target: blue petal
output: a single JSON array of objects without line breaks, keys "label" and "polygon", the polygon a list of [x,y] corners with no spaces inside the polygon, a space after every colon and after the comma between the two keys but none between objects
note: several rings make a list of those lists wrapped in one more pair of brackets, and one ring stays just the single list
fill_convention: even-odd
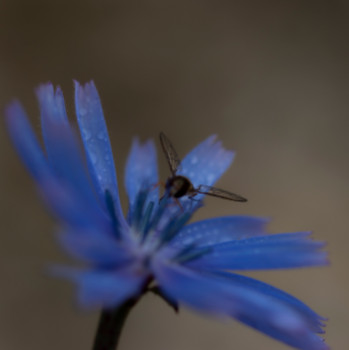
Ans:
[{"label": "blue petal", "polygon": [[98,193],[101,202],[105,207],[105,194],[107,190],[113,198],[116,215],[119,221],[124,224],[125,222],[120,203],[116,173],[113,158],[110,142],[101,104],[98,93],[93,82],[88,83],[83,87],[77,82],[75,82],[75,96],[76,114],[86,154],[89,171],[97,193]]},{"label": "blue petal", "polygon": [[279,302],[285,306],[294,310],[308,323],[309,330],[301,330],[301,334],[295,339],[293,334],[281,332],[274,326],[269,324],[263,320],[258,320],[242,314],[237,317],[238,320],[270,336],[294,347],[306,350],[311,349],[330,349],[316,333],[324,333],[323,327],[325,326],[324,322],[326,319],[318,315],[310,308],[302,302],[294,297],[272,286],[256,280],[240,275],[225,273],[225,277],[237,286],[240,285],[247,289],[251,289],[266,296],[271,298],[271,303]]},{"label": "blue petal", "polygon": [[228,272],[223,272],[218,274],[228,279],[238,286],[240,284],[246,288],[250,288],[261,293],[276,299],[277,300],[295,308],[307,318],[310,325],[312,325],[313,331],[317,333],[324,333],[324,330],[322,329],[325,325],[326,318],[319,315],[308,306],[298,299],[287,293],[281,290],[263,282],[256,280],[252,278]]},{"label": "blue petal", "polygon": [[278,294],[275,290],[268,292],[260,286],[254,285],[250,281],[245,284],[240,278],[225,278],[217,276],[200,274],[178,266],[156,262],[153,266],[160,288],[170,297],[199,311],[225,316],[231,316],[275,338],[299,349],[308,350],[323,350],[328,349],[327,345],[314,333],[314,329],[318,329],[319,322],[316,316],[312,317],[309,311],[294,299],[287,299],[282,293]]},{"label": "blue petal", "polygon": [[60,88],[61,87],[57,87],[56,93],[53,86],[50,82],[39,86],[36,90],[36,92],[40,107],[41,120],[42,132],[44,141],[48,155],[50,160],[51,154],[50,155],[51,150],[50,129],[52,128],[51,124],[58,125],[62,125],[69,129],[69,124],[66,112],[64,100],[62,92]]},{"label": "blue petal", "polygon": [[153,141],[149,140],[141,146],[137,138],[133,140],[132,147],[127,162],[125,172],[125,185],[129,200],[129,206],[130,210],[129,217],[132,213],[137,196],[138,193],[143,189],[149,188],[147,199],[147,203],[152,201],[157,205],[159,197],[158,180],[158,174],[156,148]]},{"label": "blue petal", "polygon": [[18,101],[14,101],[5,109],[6,123],[11,138],[21,159],[33,177],[38,181],[50,174],[51,172],[48,166],[47,161],[43,153],[39,143],[33,131],[23,108]]},{"label": "blue petal", "polygon": [[328,264],[327,253],[321,250],[324,246],[323,242],[314,241],[309,238],[310,232],[305,232],[301,233],[297,233],[277,234],[250,238],[222,243],[210,246],[211,251],[197,260],[189,263],[191,266],[211,270],[221,269],[228,270],[251,270],[266,269],[289,268],[311,266],[318,266]]},{"label": "blue petal", "polygon": [[71,231],[71,230],[60,232],[58,236],[59,241],[65,250],[76,259],[84,261],[101,268],[119,267],[128,263],[132,260],[131,254],[126,250],[127,246],[123,246],[116,240],[114,236],[106,233],[107,232],[95,231],[90,229],[83,231]]},{"label": "blue petal", "polygon": [[36,94],[40,103],[40,110],[44,129],[45,127],[45,120],[50,119],[58,123],[68,123],[68,119],[65,107],[65,104],[63,94],[61,89],[58,85],[55,92],[54,86],[50,83],[40,85],[36,90]]},{"label": "blue petal", "polygon": [[78,301],[80,306],[84,308],[109,308],[116,307],[125,301],[131,298],[136,297],[141,293],[147,276],[141,273],[136,269],[132,267],[129,267],[112,271],[78,270],[67,268],[59,268],[59,267],[52,270],[55,275],[69,279],[76,283],[78,288]]},{"label": "blue petal", "polygon": [[98,204],[89,182],[82,157],[76,137],[73,132],[66,117],[63,97],[58,89],[55,96],[52,85],[48,84],[40,87],[37,91],[40,105],[45,144],[50,164],[58,179],[75,191],[97,211],[101,210]]},{"label": "blue petal", "polygon": [[74,229],[82,229],[93,228],[103,232],[107,232],[111,230],[111,220],[100,210],[80,196],[79,193],[69,186],[67,186],[55,178],[51,177],[39,182],[39,188],[41,195],[54,214],[58,216],[58,218]]},{"label": "blue petal", "polygon": [[232,163],[234,156],[234,152],[226,150],[223,148],[220,141],[215,141],[216,136],[212,135],[196,147],[182,160],[180,169],[179,169],[178,173],[189,178],[195,187],[202,185],[207,185],[212,186],[224,173]]},{"label": "blue petal", "polygon": [[[94,205],[89,205],[89,201],[84,200],[79,194],[74,186],[70,187],[62,183],[48,164],[28,120],[24,110],[19,102],[15,101],[6,108],[6,123],[12,140],[20,156],[30,172],[36,180],[40,190],[43,196],[53,211],[63,220],[69,224],[78,227],[87,227],[91,226],[101,228],[106,225],[107,220]],[[66,147],[65,137],[66,133],[60,134],[56,131],[54,134],[56,139],[62,137],[63,146]],[[69,159],[71,155],[71,150],[67,149],[67,157],[62,153],[62,167],[65,167],[65,159]],[[57,140],[59,149],[60,140]]]},{"label": "blue petal", "polygon": [[102,215],[102,209],[97,200],[90,183],[78,145],[75,136],[71,130],[60,126],[62,125],[51,125],[52,128],[48,127],[47,130],[49,130],[48,134],[50,138],[50,145],[51,163],[59,182],[66,187],[68,191],[75,192],[76,196],[79,196],[81,201],[84,201],[90,208],[100,215]]},{"label": "blue petal", "polygon": [[184,246],[194,244],[197,246],[210,245],[232,240],[239,240],[255,236],[259,236],[265,234],[265,227],[269,220],[264,218],[251,217],[247,216],[230,216],[226,217],[222,217],[204,220],[187,225],[181,230],[172,242],[173,245],[180,248]]}]

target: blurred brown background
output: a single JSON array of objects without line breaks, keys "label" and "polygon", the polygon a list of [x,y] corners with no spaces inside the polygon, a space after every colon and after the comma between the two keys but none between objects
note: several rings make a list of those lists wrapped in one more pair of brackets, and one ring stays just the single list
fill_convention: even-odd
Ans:
[{"label": "blurred brown background", "polygon": [[[0,0],[0,110],[15,96],[23,102],[39,131],[38,110],[33,90],[40,82],[51,81],[62,86],[70,113],[74,118],[72,78],[84,82],[93,78],[100,92],[111,136],[120,184],[123,179],[123,168],[132,137],[156,138],[160,130],[166,132],[182,155],[210,134],[217,133],[227,147],[238,151],[234,166],[219,183],[220,187],[235,191],[249,198],[248,204],[233,204],[210,198],[195,219],[238,213],[272,217],[271,232],[314,230],[317,238],[329,241],[332,265],[328,268],[256,273],[252,275],[291,292],[330,319],[326,339],[333,349],[347,349],[349,316],[348,249],[349,165],[348,161],[349,101],[349,63],[348,34],[349,4],[345,1],[222,0],[76,1]],[[68,283],[47,277],[43,271],[49,263],[68,261],[55,244],[53,232],[55,224],[38,199],[31,180],[20,163],[8,140],[3,124],[0,124],[1,189],[1,229],[0,348],[8,350],[67,349],[90,349],[99,312],[80,312],[73,303],[73,289]],[[160,299],[148,295],[134,310],[126,326],[120,349],[188,350],[229,349],[288,349],[284,345],[235,322],[221,323],[183,309],[177,317]],[[163,179],[167,173],[164,157],[159,154]]]}]

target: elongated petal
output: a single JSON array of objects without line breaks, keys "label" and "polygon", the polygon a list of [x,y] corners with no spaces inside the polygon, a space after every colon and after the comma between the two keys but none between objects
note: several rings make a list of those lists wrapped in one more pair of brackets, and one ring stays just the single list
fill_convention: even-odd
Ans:
[{"label": "elongated petal", "polygon": [[326,318],[319,315],[303,302],[289,294],[271,285],[257,280],[252,278],[229,272],[223,272],[218,274],[218,275],[229,279],[233,284],[240,285],[248,289],[253,289],[258,292],[267,296],[269,296],[287,305],[292,307],[308,319],[309,325],[312,325],[313,331],[317,333],[324,333],[323,328],[325,325]]},{"label": "elongated petal", "polygon": [[147,202],[153,201],[156,205],[159,199],[157,159],[156,150],[153,140],[149,140],[141,146],[137,138],[133,142],[131,150],[127,161],[125,173],[125,185],[129,200],[130,215],[132,216],[132,214],[136,198],[141,189],[150,188],[149,193],[147,198]]},{"label": "elongated petal", "polygon": [[42,133],[46,149],[49,159],[51,158],[51,146],[50,133],[53,125],[58,125],[62,128],[63,126],[68,129],[70,128],[69,123],[66,112],[63,94],[59,86],[55,91],[52,83],[47,83],[39,86],[36,90],[37,97],[39,102],[41,118]]},{"label": "elongated petal", "polygon": [[57,90],[56,95],[51,84],[39,86],[37,93],[40,105],[43,132],[46,149],[51,167],[56,174],[58,179],[78,192],[83,199],[89,202],[91,206],[94,206],[95,210],[100,210],[86,174],[84,164],[77,140],[71,128],[66,116],[63,97],[59,88]]},{"label": "elongated petal", "polygon": [[232,240],[239,240],[251,237],[263,235],[265,234],[265,227],[269,220],[264,218],[251,217],[245,216],[230,216],[226,217],[220,217],[196,222],[185,226],[178,234],[172,242],[173,245],[180,248],[184,246],[194,244],[199,246],[216,244]]},{"label": "elongated petal", "polygon": [[83,87],[77,82],[75,82],[75,96],[76,114],[86,154],[89,171],[95,187],[101,202],[105,207],[105,194],[107,190],[110,193],[114,201],[115,213],[119,221],[124,223],[124,218],[120,203],[117,180],[112,151],[107,129],[99,96],[97,91],[93,82],[88,83]]},{"label": "elongated petal", "polygon": [[33,131],[26,114],[22,106],[18,101],[14,101],[5,109],[6,123],[11,138],[19,155],[29,171],[34,178],[39,181],[51,173],[46,159],[43,153],[39,143]]},{"label": "elongated petal", "polygon": [[309,232],[297,233],[277,234],[251,238],[223,243],[211,246],[211,251],[197,260],[190,262],[190,265],[201,269],[248,270],[290,268],[309,266],[319,266],[328,264],[327,253],[321,250],[324,246],[324,242],[313,241],[309,236]]},{"label": "elongated petal", "polygon": [[120,267],[133,260],[129,252],[110,234],[106,234],[105,232],[97,231],[93,231],[91,229],[79,232],[75,231],[64,231],[59,233],[58,239],[65,251],[75,258],[89,263],[100,268]]},{"label": "elongated petal", "polygon": [[[19,102],[15,101],[6,108],[6,123],[12,140],[21,158],[36,181],[40,191],[54,213],[58,215],[64,221],[76,227],[85,227],[91,225],[100,227],[101,222],[106,222],[106,218],[100,214],[100,210],[96,209],[95,205],[89,205],[89,201],[85,201],[84,197],[81,197],[74,186],[68,186],[63,184],[49,164],[30,125],[24,110]],[[62,167],[65,167],[64,159],[68,159],[71,154],[68,148],[66,157],[62,153]],[[66,146],[65,140],[66,134],[62,133],[63,143]],[[53,134],[59,138],[58,131]],[[74,172],[78,170],[73,167],[72,171]],[[79,179],[77,173],[77,183]],[[81,191],[85,191],[84,187]]]},{"label": "elongated petal", "polygon": [[128,267],[116,270],[105,271],[89,270],[81,270],[66,268],[58,268],[53,269],[53,273],[59,276],[70,279],[77,284],[78,290],[78,301],[80,305],[85,308],[95,308],[99,307],[106,308],[116,307],[130,298],[138,296],[141,292],[147,276],[133,267]]},{"label": "elongated petal", "polygon": [[223,148],[220,141],[216,141],[216,136],[212,135],[196,147],[182,160],[180,169],[179,169],[178,173],[188,177],[196,188],[200,185],[207,185],[212,186],[223,174],[232,163],[234,156],[234,152],[226,150]]},{"label": "elongated petal", "polygon": [[87,175],[81,153],[74,134],[72,130],[62,125],[58,125],[47,123],[47,134],[50,140],[50,159],[53,170],[59,182],[70,191],[75,192],[77,196],[79,196],[81,201],[85,201],[86,205],[90,205],[91,211],[95,211],[101,214],[102,210],[94,193]]},{"label": "elongated petal", "polygon": [[154,264],[154,270],[162,290],[172,298],[199,311],[233,317],[275,338],[299,349],[308,350],[324,350],[329,348],[313,331],[319,327],[318,320],[314,315],[314,319],[307,310],[294,300],[288,300],[274,290],[274,294],[261,290],[262,286],[243,284],[239,278],[222,278],[218,276],[200,274],[182,267],[158,262]]},{"label": "elongated petal", "polygon": [[[322,338],[317,335],[324,333],[325,319],[317,314],[310,308],[302,302],[294,297],[272,286],[256,280],[247,277],[229,273],[225,273],[225,277],[229,279],[233,283],[238,286],[242,286],[247,290],[254,290],[257,292],[262,294],[270,300],[270,303],[278,303],[296,312],[300,318],[308,324],[308,329],[301,329],[299,335],[295,335],[289,332],[282,331],[267,321],[261,319],[257,319],[246,314],[241,314],[236,318],[240,321],[274,338],[297,348],[306,350],[311,349],[322,350],[329,349]],[[283,322],[287,322],[287,317],[280,319],[281,326]]]},{"label": "elongated petal", "polygon": [[100,210],[80,196],[79,193],[69,186],[63,184],[54,177],[50,177],[39,183],[39,191],[44,200],[54,214],[67,225],[78,230],[89,228],[107,232],[111,230],[111,222],[105,213]]}]

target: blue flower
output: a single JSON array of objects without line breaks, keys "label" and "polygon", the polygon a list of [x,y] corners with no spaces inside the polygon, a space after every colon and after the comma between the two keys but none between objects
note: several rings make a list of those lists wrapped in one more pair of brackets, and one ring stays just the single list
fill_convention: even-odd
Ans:
[{"label": "blue flower", "polygon": [[[167,194],[159,201],[158,176],[155,145],[151,140],[143,144],[134,139],[125,170],[125,185],[129,202],[129,213],[124,217],[121,207],[117,180],[110,143],[99,97],[93,82],[83,86],[75,82],[75,101],[77,120],[84,148],[83,157],[75,132],[67,118],[62,92],[59,87],[55,90],[51,84],[42,85],[37,90],[41,116],[41,123],[45,154],[31,127],[25,112],[20,103],[15,101],[8,106],[5,116],[8,130],[17,151],[34,179],[44,201],[62,224],[58,237],[65,250],[75,258],[86,263],[86,269],[65,268],[59,272],[73,281],[78,285],[78,300],[84,306],[115,307],[129,299],[139,297],[152,283],[168,300],[211,315],[234,318],[295,348],[307,350],[323,350],[329,348],[316,333],[323,333],[324,319],[296,298],[268,284],[231,272],[237,270],[276,269],[326,265],[328,260],[322,242],[312,241],[309,232],[274,234],[266,234],[267,220],[255,217],[241,216],[220,217],[187,224],[200,202],[183,197],[180,208]],[[226,151],[213,135],[201,143],[183,159],[180,174],[189,177],[195,186],[202,184],[213,185],[232,163],[234,153]]]}]

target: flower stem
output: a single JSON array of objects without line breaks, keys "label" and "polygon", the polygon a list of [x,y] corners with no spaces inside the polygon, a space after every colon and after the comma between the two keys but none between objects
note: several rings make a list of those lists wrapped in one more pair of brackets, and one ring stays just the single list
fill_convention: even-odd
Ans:
[{"label": "flower stem", "polygon": [[94,341],[93,350],[115,350],[117,347],[122,329],[126,319],[129,313],[133,306],[137,303],[138,299],[130,299],[117,308],[113,309],[108,309],[102,310],[97,330]]}]

